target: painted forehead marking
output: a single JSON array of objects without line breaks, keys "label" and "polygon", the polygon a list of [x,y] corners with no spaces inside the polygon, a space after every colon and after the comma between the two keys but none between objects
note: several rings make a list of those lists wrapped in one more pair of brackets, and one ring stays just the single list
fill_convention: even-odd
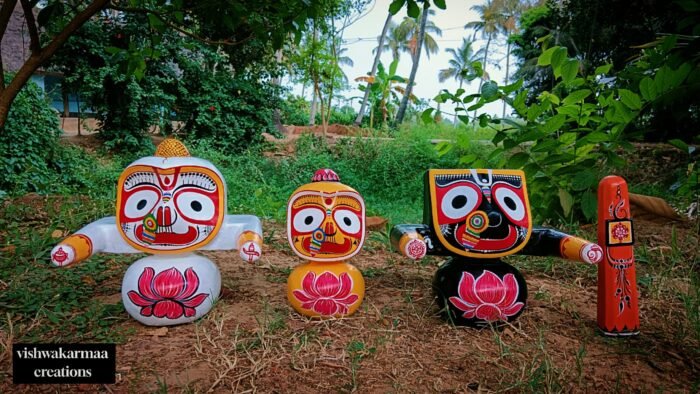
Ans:
[{"label": "painted forehead marking", "polygon": [[293,201],[292,206],[293,210],[301,206],[309,204],[314,204],[326,207],[342,205],[349,206],[357,210],[361,210],[362,208],[361,203],[355,195],[348,195],[349,192],[334,192],[330,193],[318,192],[306,192],[310,194],[305,194],[298,197]]},{"label": "painted forehead marking", "polygon": [[445,187],[457,182],[464,181],[469,181],[475,183],[480,186],[489,186],[497,182],[505,182],[519,188],[522,184],[522,177],[517,175],[493,174],[489,169],[489,173],[484,173],[478,174],[472,169],[470,173],[454,174],[441,174],[435,175],[435,183],[437,187]]},{"label": "painted forehead marking", "polygon": [[[138,171],[126,177],[124,184],[124,190],[129,191],[137,186],[150,185],[158,187],[170,189],[174,187],[196,187],[212,193],[217,189],[216,181],[210,176],[202,172],[189,170],[186,172],[179,173],[178,169],[161,169],[154,167],[149,170]],[[159,174],[161,175],[159,180]]]}]

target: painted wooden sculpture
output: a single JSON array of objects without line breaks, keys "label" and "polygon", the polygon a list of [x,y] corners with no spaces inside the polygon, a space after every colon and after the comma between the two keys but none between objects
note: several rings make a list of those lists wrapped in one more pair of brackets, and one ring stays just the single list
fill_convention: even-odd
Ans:
[{"label": "painted wooden sculpture", "polygon": [[597,317],[599,329],[606,335],[613,336],[627,336],[639,334],[639,311],[633,248],[634,240],[634,234],[630,211],[629,196],[626,182],[620,176],[607,176],[600,182],[598,192],[598,243],[603,247],[603,260],[598,267],[598,304]]},{"label": "painted wooden sculpture", "polygon": [[217,266],[207,258],[191,253],[197,250],[238,250],[242,260],[252,262],[260,258],[262,241],[261,221],[254,215],[226,215],[226,185],[221,174],[213,164],[203,159],[191,157],[185,146],[175,139],[166,139],[158,147],[154,156],[142,158],[129,165],[121,174],[117,187],[116,216],[106,217],[90,224],[60,242],[51,252],[52,264],[64,266],[84,260],[96,253],[147,253],[153,255],[138,260],[127,269],[122,284],[122,298],[126,311],[142,324],[161,326],[192,322],[207,313],[220,293],[221,279]]},{"label": "painted wooden sculpture", "polygon": [[365,207],[363,199],[357,191],[350,187],[341,183],[336,173],[328,169],[321,169],[314,174],[312,182],[301,186],[293,192],[288,202],[287,221],[287,234],[289,243],[293,251],[300,257],[310,261],[295,267],[288,279],[288,299],[293,308],[301,314],[311,317],[340,317],[352,314],[360,307],[364,296],[365,286],[361,272],[345,261],[355,255],[361,250],[365,236]]},{"label": "painted wooden sculpture", "polygon": [[433,284],[437,302],[445,318],[459,325],[482,326],[491,323],[514,320],[524,311],[527,300],[527,288],[524,278],[518,270],[498,259],[512,254],[547,255],[590,263],[598,263],[602,257],[602,249],[596,244],[552,229],[533,228],[524,172],[514,170],[463,169],[451,170],[430,170],[425,174],[424,224],[395,225],[391,233],[392,244],[402,254],[413,259],[421,259],[427,254],[452,257],[436,272]]}]

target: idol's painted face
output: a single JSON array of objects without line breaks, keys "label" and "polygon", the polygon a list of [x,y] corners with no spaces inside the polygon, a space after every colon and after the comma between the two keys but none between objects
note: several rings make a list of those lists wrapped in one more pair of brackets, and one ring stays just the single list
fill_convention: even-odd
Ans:
[{"label": "idol's painted face", "polygon": [[[219,173],[206,161],[187,158],[170,159],[172,163],[166,166],[159,166],[155,158],[147,158],[138,161],[127,168],[121,175],[118,186],[117,203],[117,224],[123,236],[133,247],[148,253],[180,253],[197,249],[205,245],[216,236],[225,215],[225,186]],[[194,165],[188,165],[186,161],[191,161]]]},{"label": "idol's painted face", "polygon": [[444,247],[456,254],[469,257],[494,258],[512,254],[523,248],[529,238],[532,226],[524,174],[520,171],[502,170],[429,170],[427,179],[430,197],[430,218],[434,230]]},{"label": "idol's painted face", "polygon": [[338,182],[316,182],[302,186],[293,193],[288,204],[287,230],[289,242],[292,248],[300,257],[314,261],[335,261],[347,259],[359,252],[364,241],[365,231],[365,208],[363,199],[355,190]]}]

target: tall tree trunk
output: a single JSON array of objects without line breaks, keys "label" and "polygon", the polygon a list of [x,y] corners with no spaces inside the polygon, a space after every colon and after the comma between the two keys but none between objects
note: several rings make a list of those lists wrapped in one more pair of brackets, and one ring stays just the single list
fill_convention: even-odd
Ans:
[{"label": "tall tree trunk", "polygon": [[80,90],[79,88],[77,95],[78,118],[77,121],[78,122],[77,127],[78,136],[82,135],[81,131],[82,115],[80,99]]},{"label": "tall tree trunk", "polygon": [[[17,95],[21,89],[29,80],[34,72],[56,52],[68,39],[73,33],[77,30],[88,20],[108,4],[110,0],[94,0],[85,9],[74,16],[57,36],[56,35],[44,48],[38,48],[38,39],[32,46],[33,50],[31,55],[16,73],[10,83],[5,87],[4,81],[0,81],[0,132],[4,132],[6,123],[10,108]],[[28,24],[31,22],[33,28],[36,29],[36,24],[34,20],[34,15],[30,12],[31,16],[25,15]],[[4,35],[6,26],[0,24],[0,38]],[[1,11],[0,9],[0,18],[4,19],[5,15],[4,3]],[[11,1],[6,3],[15,5],[16,1]]]},{"label": "tall tree trunk", "polygon": [[[505,85],[506,87],[509,83],[509,67],[510,53],[511,43],[509,39],[511,37],[508,37],[507,49],[506,58],[506,64],[505,81]],[[504,99],[503,102],[502,118],[505,118],[507,102]]]},{"label": "tall tree trunk", "polygon": [[325,102],[319,87],[317,85],[317,95],[319,99],[322,127],[323,136],[325,137],[327,134],[327,123],[328,121],[326,117],[325,106],[324,107]]},{"label": "tall tree trunk", "polygon": [[316,23],[316,19],[314,19],[313,24],[312,47],[313,49],[311,55],[311,70],[313,96],[310,111],[309,121],[309,125],[312,126],[315,124],[315,118],[317,110],[317,93],[319,90],[319,78],[318,73],[314,66],[315,55],[316,49],[316,44],[315,44],[318,39],[318,35]]},{"label": "tall tree trunk", "polygon": [[412,89],[416,76],[420,58],[425,36],[425,27],[427,22],[429,2],[426,2],[424,7],[420,25],[419,35],[415,58],[407,86],[399,108],[397,114],[395,122],[398,125],[402,123],[408,104],[409,99],[412,93]]},{"label": "tall tree trunk", "polygon": [[[490,34],[487,39],[487,42],[485,47],[483,64],[482,67],[482,76],[481,76],[479,84],[477,93],[479,93],[480,95],[482,84],[483,86],[483,74],[486,73],[486,67],[488,56],[488,52],[492,36]],[[476,117],[476,108],[473,112],[473,118],[475,121]]]},{"label": "tall tree trunk", "polygon": [[[378,47],[370,74],[371,77],[374,77],[379,63],[382,51],[383,45],[384,40],[389,27],[392,16],[393,15],[389,12],[387,17],[381,34],[379,40]],[[361,124],[368,101],[370,92],[370,85],[368,82],[358,115],[354,123],[357,127]]]},{"label": "tall tree trunk", "polygon": [[[273,114],[273,122],[277,130],[282,133],[285,133],[286,131],[283,124],[282,124],[280,108],[275,108]],[[283,55],[282,49],[278,49],[275,53],[275,58],[278,65],[282,63]],[[279,86],[281,85],[282,78],[281,74],[279,77],[275,77],[272,81],[273,84]]]},{"label": "tall tree trunk", "polygon": [[313,81],[313,96],[311,104],[309,119],[309,125],[312,126],[315,124],[315,118],[317,110],[317,93],[318,85],[317,81]]}]

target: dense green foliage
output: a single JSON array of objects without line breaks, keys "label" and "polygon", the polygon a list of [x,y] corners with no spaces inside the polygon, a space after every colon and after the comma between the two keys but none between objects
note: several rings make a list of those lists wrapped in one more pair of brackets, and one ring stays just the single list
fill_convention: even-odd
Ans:
[{"label": "dense green foliage", "polygon": [[[274,111],[279,105],[279,87],[271,83],[264,70],[235,73],[229,62],[229,56],[194,39],[166,31],[155,40],[148,35],[152,21],[142,15],[127,15],[119,25],[107,17],[92,21],[84,27],[85,31],[69,40],[66,50],[59,53],[54,61],[54,67],[69,74],[67,87],[83,94],[86,98],[85,106],[95,111],[101,125],[100,134],[109,147],[124,150],[151,149],[148,134],[155,126],[164,134],[176,132],[182,136],[215,138],[218,146],[239,151],[262,140],[261,132],[276,132],[272,121]],[[87,54],[85,58],[75,59],[74,51]],[[181,122],[176,130],[173,126],[173,121]],[[79,73],[79,78],[71,73]]]},{"label": "dense green foliage", "polygon": [[[280,66],[271,54],[292,34],[298,42],[308,26],[307,20],[323,20],[330,13],[348,12],[363,1],[322,0],[311,2],[290,0],[273,6],[267,2],[226,2],[225,6],[214,0],[198,3],[138,1],[126,5],[116,2],[111,6],[120,12],[98,14],[68,40],[65,46],[52,60],[51,67],[68,75],[62,88],[67,92],[79,93],[86,98],[84,106],[95,112],[101,126],[100,132],[108,147],[125,151],[151,147],[147,134],[154,130],[197,138],[210,137],[222,148],[239,151],[262,140],[261,132],[276,133],[273,122],[275,110],[280,107],[280,89],[273,79],[278,77]],[[40,25],[45,26],[47,38],[61,29],[71,15],[63,1],[47,2],[40,14]]]},{"label": "dense green foliage", "polygon": [[239,155],[232,155],[212,148],[210,141],[201,141],[193,145],[191,150],[195,155],[209,159],[221,170],[228,184],[229,198],[229,211],[235,213],[254,213],[263,217],[284,220],[287,199],[298,186],[309,182],[314,172],[320,168],[330,168],[337,172],[343,182],[357,189],[366,198],[369,215],[383,215],[395,221],[420,221],[422,214],[423,172],[429,168],[457,166],[458,152],[440,157],[431,144],[416,133],[406,133],[396,141],[375,141],[360,139],[343,139],[335,146],[329,146],[321,138],[305,135],[296,142],[296,156],[277,161],[268,159],[254,149]]},{"label": "dense green foliage", "polygon": [[[303,126],[309,124],[310,109],[310,105],[303,97],[290,95],[281,104],[281,122],[285,125],[292,125]],[[355,120],[357,113],[353,107],[345,105],[340,107],[336,106],[332,106],[328,123],[330,124],[352,125]],[[317,112],[315,124],[321,124],[321,115]]]},{"label": "dense green foliage", "polygon": [[48,104],[42,90],[31,81],[19,94],[10,112],[5,132],[0,133],[0,171],[3,175],[0,179],[0,194],[10,191],[32,191],[45,188],[48,174],[55,169],[56,146],[60,132],[56,115]]},{"label": "dense green foliage", "polygon": [[95,158],[87,154],[81,149],[65,146],[59,143],[59,131],[57,114],[49,104],[41,89],[35,83],[29,83],[20,92],[10,112],[5,132],[0,133],[0,171],[3,175],[0,179],[0,198],[29,192],[50,193],[77,193],[89,195],[101,194],[105,191],[113,191],[113,186],[110,177],[104,174],[113,174],[112,166],[99,163]]},{"label": "dense green foliage", "polygon": [[[524,12],[520,20],[520,33],[511,37],[515,46],[513,53],[518,58],[519,66],[516,76],[524,80],[524,87],[528,89],[527,104],[533,104],[542,92],[560,89],[550,69],[536,66],[541,44],[565,47],[570,55],[578,61],[583,75],[592,75],[599,66],[610,65],[605,80],[617,88],[636,91],[642,78],[663,68],[677,69],[685,62],[692,68],[697,67],[698,45],[698,27],[700,20],[700,7],[693,1],[629,1],[607,0],[585,1],[577,0],[564,3],[549,2],[543,6],[534,7]],[[684,92],[668,90],[661,96],[650,98],[651,104],[643,110],[644,116],[635,119],[635,125],[640,131],[639,135],[648,141],[666,141],[677,138],[690,142],[700,126],[700,103],[697,84],[691,78],[687,81],[678,81]],[[662,36],[676,35],[675,41],[660,45]],[[556,94],[566,93],[558,90]]]},{"label": "dense green foliage", "polygon": [[177,85],[180,93],[176,101],[177,119],[184,121],[183,134],[195,139],[208,138],[217,146],[232,151],[241,151],[262,141],[261,133],[265,132],[277,134],[273,121],[274,109],[280,106],[279,88],[275,85],[260,81],[250,75],[245,74],[233,76],[225,71],[212,71],[203,69],[195,64],[190,64],[183,66],[183,74]]},{"label": "dense green foliage", "polygon": [[[538,58],[537,66],[550,68],[556,85],[538,95],[534,103],[527,104],[528,90],[521,90],[522,80],[507,86],[500,86],[492,80],[484,84],[480,94],[465,95],[463,90],[452,93],[446,91],[434,98],[439,102],[449,101],[459,105],[458,109],[465,112],[477,109],[488,103],[501,99],[509,101],[520,119],[493,119],[487,114],[479,115],[481,125],[503,124],[492,141],[496,149],[484,160],[472,155],[462,158],[462,162],[473,167],[522,168],[527,175],[533,211],[539,218],[566,220],[584,218],[591,221],[595,216],[597,204],[595,190],[598,180],[613,168],[619,168],[626,164],[619,157],[619,150],[631,148],[629,141],[633,131],[630,126],[637,120],[645,107],[669,93],[700,78],[700,70],[687,64],[674,69],[668,64],[655,69],[645,68],[644,75],[633,90],[611,86],[604,77],[611,71],[611,64],[598,67],[589,75],[582,74],[579,60],[569,57],[565,47],[555,46],[544,49]],[[423,119],[429,121],[434,109],[430,108],[423,113]],[[639,62],[631,67],[642,67],[645,63]],[[466,104],[476,100],[475,104],[465,109]],[[460,116],[461,120],[469,122],[468,116]],[[444,145],[443,150],[449,150],[450,145]],[[664,52],[663,44],[658,50]]]}]

